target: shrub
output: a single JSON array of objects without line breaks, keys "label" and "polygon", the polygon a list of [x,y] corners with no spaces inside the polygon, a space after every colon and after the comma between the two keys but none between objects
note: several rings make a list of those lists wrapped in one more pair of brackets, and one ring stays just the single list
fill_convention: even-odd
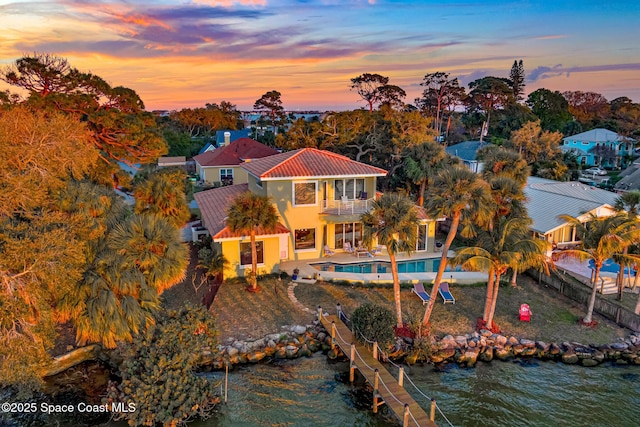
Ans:
[{"label": "shrub", "polygon": [[353,314],[352,319],[354,330],[356,337],[361,340],[377,341],[382,347],[387,346],[393,343],[395,338],[394,327],[396,322],[395,317],[392,311],[386,307],[379,305],[367,303],[356,309]]},{"label": "shrub", "polygon": [[116,415],[116,420],[126,419],[130,426],[151,426],[159,424],[165,426],[176,426],[196,416],[204,418],[209,416],[220,399],[216,395],[217,384],[201,376],[197,376],[194,372],[204,350],[215,350],[217,343],[217,331],[214,319],[202,306],[195,307],[187,306],[175,311],[169,311],[163,314],[156,326],[139,335],[123,354],[124,361],[120,367],[121,384],[110,384],[105,402],[109,404],[116,403],[127,405],[133,403],[135,407],[135,412],[123,412]]}]

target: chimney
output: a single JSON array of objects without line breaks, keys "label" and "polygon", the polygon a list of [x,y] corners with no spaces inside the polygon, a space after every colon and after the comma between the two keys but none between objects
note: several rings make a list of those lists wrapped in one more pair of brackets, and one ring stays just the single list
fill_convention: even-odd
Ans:
[{"label": "chimney", "polygon": [[230,139],[231,133],[227,131],[225,132],[224,133],[224,141],[223,146],[229,145],[230,143]]}]

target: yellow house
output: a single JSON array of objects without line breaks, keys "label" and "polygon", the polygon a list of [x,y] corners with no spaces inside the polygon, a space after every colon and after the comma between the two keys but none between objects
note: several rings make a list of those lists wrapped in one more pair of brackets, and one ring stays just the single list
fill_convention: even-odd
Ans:
[{"label": "yellow house", "polygon": [[[231,264],[224,277],[240,276],[251,263],[249,236],[235,235],[228,230],[224,222],[228,207],[236,196],[246,190],[272,199],[280,217],[276,233],[267,234],[258,233],[258,274],[279,271],[279,262],[286,260],[317,259],[322,257],[325,245],[337,251],[342,251],[347,243],[354,248],[362,241],[362,230],[361,215],[371,209],[376,193],[376,178],[388,174],[385,170],[352,160],[347,157],[327,151],[310,148],[305,148],[243,162],[240,167],[247,176],[248,183],[204,191],[194,195],[202,214],[203,224]],[[435,222],[427,218],[421,209],[416,251],[434,251]]]},{"label": "yellow house", "polygon": [[245,172],[239,167],[242,163],[251,159],[255,159],[273,155],[278,153],[278,151],[250,138],[244,137],[235,140],[211,151],[207,151],[193,157],[196,167],[196,171],[201,181],[212,184],[217,183],[224,185],[247,183],[247,177]]}]

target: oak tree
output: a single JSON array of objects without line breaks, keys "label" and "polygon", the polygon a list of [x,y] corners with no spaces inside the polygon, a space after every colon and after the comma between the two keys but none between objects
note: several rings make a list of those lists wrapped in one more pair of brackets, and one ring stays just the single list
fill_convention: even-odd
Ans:
[{"label": "oak tree", "polygon": [[101,160],[92,171],[91,178],[102,183],[118,182],[128,178],[119,168],[118,163],[139,164],[151,163],[167,152],[167,147],[157,129],[155,120],[152,114],[145,111],[143,102],[133,90],[120,86],[113,87],[97,75],[83,72],[70,66],[66,59],[46,54],[35,54],[18,59],[14,65],[6,67],[0,74],[0,79],[27,92],[27,96],[24,102],[38,109],[56,110],[66,114],[78,121],[84,122],[92,135],[90,142],[99,152]]}]

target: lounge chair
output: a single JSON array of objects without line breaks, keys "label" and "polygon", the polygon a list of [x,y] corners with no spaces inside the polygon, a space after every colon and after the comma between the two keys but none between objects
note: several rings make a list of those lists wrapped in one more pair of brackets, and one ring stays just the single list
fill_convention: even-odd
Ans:
[{"label": "lounge chair", "polygon": [[346,241],[343,246],[343,248],[344,252],[353,254],[355,253],[354,249],[349,241]]},{"label": "lounge chair", "polygon": [[425,290],[423,284],[419,283],[415,284],[414,285],[412,291],[414,293],[422,300],[423,304],[423,305],[429,302],[430,298],[430,296]]},{"label": "lounge chair", "polygon": [[335,251],[330,248],[329,247],[328,245],[324,245],[324,256],[326,257],[330,257],[334,255],[335,255]]},{"label": "lounge chair", "polygon": [[382,255],[382,248],[379,244],[378,246],[374,247],[370,252],[372,256]]},{"label": "lounge chair", "polygon": [[449,283],[447,282],[442,282],[440,285],[439,289],[439,293],[440,295],[443,299],[443,303],[451,303],[455,304],[455,299],[451,293],[449,289]]}]

